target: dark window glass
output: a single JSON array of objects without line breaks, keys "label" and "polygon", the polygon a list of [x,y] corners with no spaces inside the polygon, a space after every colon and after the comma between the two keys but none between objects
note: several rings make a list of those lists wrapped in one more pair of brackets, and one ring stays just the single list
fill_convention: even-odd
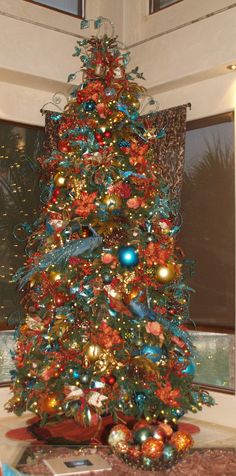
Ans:
[{"label": "dark window glass", "polygon": [[84,0],[29,0],[33,3],[39,4],[43,6],[45,6],[64,12],[72,14],[81,17],[85,16],[84,15]]},{"label": "dark window glass", "polygon": [[150,7],[150,14],[157,12],[165,8],[181,1],[183,0],[150,0],[150,4],[149,9]]},{"label": "dark window glass", "polygon": [[234,159],[234,130],[233,113],[188,123],[186,138],[186,148],[184,182],[182,198],[183,216],[183,224],[181,236],[181,245],[187,258],[194,259],[193,271],[191,283],[196,292],[191,299],[191,317],[198,327],[201,326],[216,330],[234,329],[235,321],[235,182]]},{"label": "dark window glass", "polygon": [[1,231],[0,242],[0,329],[15,327],[17,318],[21,313],[20,299],[16,290],[16,286],[12,278],[17,269],[23,266],[25,255],[25,240],[30,227],[39,215],[40,195],[39,183],[40,169],[37,164],[36,158],[42,153],[44,136],[44,132],[43,128],[18,125],[6,122],[0,121],[0,227]]}]

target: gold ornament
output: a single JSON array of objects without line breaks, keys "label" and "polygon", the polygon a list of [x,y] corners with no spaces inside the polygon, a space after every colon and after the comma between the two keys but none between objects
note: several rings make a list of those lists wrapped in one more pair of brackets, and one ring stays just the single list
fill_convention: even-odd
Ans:
[{"label": "gold ornament", "polygon": [[85,346],[85,358],[90,362],[88,363],[93,363],[97,361],[102,352],[102,348],[98,345],[94,344],[89,344]]},{"label": "gold ornament", "polygon": [[119,369],[124,366],[124,364],[116,360],[112,352],[108,350],[104,351],[103,351],[96,362],[94,366],[94,374],[101,373],[110,372],[114,369]]},{"label": "gold ornament", "polygon": [[107,194],[102,201],[106,206],[109,210],[115,210],[120,208],[122,204],[122,200],[119,196],[115,195],[113,195]]},{"label": "gold ornament", "polygon": [[158,265],[155,271],[155,276],[158,282],[162,284],[166,284],[172,281],[175,277],[175,268],[173,264],[174,263],[169,263],[165,265]]},{"label": "gold ornament", "polygon": [[72,177],[70,177],[71,181],[70,183],[72,191],[73,192],[76,199],[80,198],[81,192],[85,187],[86,183],[85,180],[80,180],[76,178]]},{"label": "gold ornament", "polygon": [[49,274],[49,280],[51,283],[55,283],[57,281],[61,280],[61,274],[59,272],[55,271],[51,271]]},{"label": "gold ornament", "polygon": [[158,375],[158,370],[156,364],[146,357],[142,356],[134,356],[136,357],[132,358],[130,366],[134,371],[136,373],[143,373],[147,374],[148,373]]},{"label": "gold ornament", "polygon": [[66,182],[66,178],[62,172],[58,172],[54,177],[54,182],[56,186],[57,187],[64,187]]},{"label": "gold ornament", "polygon": [[37,280],[36,275],[34,275],[31,279],[30,277],[29,284],[30,288],[34,287],[34,286],[36,283],[36,278]]},{"label": "gold ornament", "polygon": [[174,445],[178,452],[185,451],[190,448],[193,444],[193,440],[190,434],[180,431],[176,431],[172,436],[170,440],[170,443]]}]

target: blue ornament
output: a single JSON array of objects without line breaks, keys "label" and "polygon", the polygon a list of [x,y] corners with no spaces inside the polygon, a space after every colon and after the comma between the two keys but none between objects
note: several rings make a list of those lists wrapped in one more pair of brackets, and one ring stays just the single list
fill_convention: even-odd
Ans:
[{"label": "blue ornament", "polygon": [[124,139],[120,139],[118,143],[119,147],[130,147],[130,142]]},{"label": "blue ornament", "polygon": [[144,404],[147,399],[147,395],[143,392],[138,392],[134,394],[133,398],[135,403],[140,406],[144,405]]},{"label": "blue ornament", "polygon": [[161,358],[163,354],[162,348],[158,346],[146,345],[141,349],[140,353],[143,355],[144,355],[152,361],[154,362],[158,362]]},{"label": "blue ornament", "polygon": [[112,283],[111,282],[113,278],[113,276],[109,274],[104,274],[103,277],[103,282],[106,284]]},{"label": "blue ornament", "polygon": [[196,371],[196,366],[193,360],[190,359],[186,362],[184,358],[185,357],[179,357],[178,360],[181,363],[185,363],[185,361],[187,365],[186,366],[182,371],[183,374],[191,376],[194,376]]},{"label": "blue ornament", "polygon": [[108,310],[108,311],[111,316],[114,317],[118,314],[117,313],[115,310],[111,309]]},{"label": "blue ornament", "polygon": [[77,369],[74,369],[72,374],[75,379],[79,378],[80,374]]},{"label": "blue ornament", "polygon": [[139,115],[137,111],[133,112],[130,114],[130,119],[134,121],[136,121]]},{"label": "blue ornament", "polygon": [[93,111],[94,110],[96,106],[96,102],[92,100],[87,101],[84,105],[84,110],[87,112]]},{"label": "blue ornament", "polygon": [[174,417],[178,419],[182,417],[185,413],[185,411],[181,408],[175,408],[177,409],[172,409],[172,411],[171,412]]},{"label": "blue ornament", "polygon": [[118,254],[118,258],[120,262],[121,265],[125,267],[133,267],[137,265],[139,261],[138,253],[137,249],[133,246],[122,246],[119,251]]},{"label": "blue ornament", "polygon": [[166,444],[163,450],[162,457],[164,462],[171,462],[175,454],[175,449],[172,445],[168,444]]}]

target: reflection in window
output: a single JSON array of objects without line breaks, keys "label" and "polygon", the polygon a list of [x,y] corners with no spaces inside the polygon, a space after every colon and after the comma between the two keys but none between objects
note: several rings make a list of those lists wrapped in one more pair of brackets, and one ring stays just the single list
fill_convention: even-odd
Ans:
[{"label": "reflection in window", "polygon": [[196,368],[195,381],[204,385],[218,387],[234,391],[235,385],[235,338],[234,334],[207,332],[196,332],[192,331],[191,333],[194,345],[195,345],[196,363]]},{"label": "reflection in window", "polygon": [[187,124],[185,167],[182,201],[183,217],[183,225],[180,237],[180,243],[187,260],[191,259],[192,275],[189,281],[190,286],[196,291],[191,298],[190,315],[198,330],[204,332],[197,335],[196,341],[199,352],[198,359],[199,368],[196,378],[201,382],[227,388],[234,388],[234,380],[232,376],[234,374],[233,343],[235,323],[235,211],[234,158],[234,133],[233,112],[197,121],[193,121]]},{"label": "reflection in window", "polygon": [[23,266],[25,255],[25,240],[31,225],[37,218],[39,211],[40,194],[39,185],[39,170],[36,159],[42,151],[44,135],[43,129],[35,127],[19,126],[10,123],[0,122],[0,226],[1,230],[0,243],[0,252],[1,256],[0,271],[0,294],[1,298],[0,309],[0,329],[7,328],[9,322],[10,327],[14,327],[14,320],[21,312],[20,299],[16,290],[16,286],[12,278],[17,269]]}]

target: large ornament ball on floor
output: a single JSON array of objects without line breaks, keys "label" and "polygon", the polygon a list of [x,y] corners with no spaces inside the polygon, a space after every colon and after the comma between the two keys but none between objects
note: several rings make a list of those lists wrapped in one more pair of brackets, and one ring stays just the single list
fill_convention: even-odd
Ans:
[{"label": "large ornament ball on floor", "polygon": [[133,437],[132,438],[132,433],[126,426],[122,424],[118,424],[113,427],[110,433],[108,438],[108,442],[111,447],[116,447],[117,444],[122,441],[128,443],[126,442],[132,441]]},{"label": "large ornament ball on floor", "polygon": [[176,449],[178,452],[185,451],[190,448],[193,444],[193,440],[190,434],[189,434],[185,432],[178,431],[172,435],[170,442]]},{"label": "large ornament ball on floor", "polygon": [[145,442],[148,438],[152,437],[153,433],[151,429],[147,426],[141,428],[134,433],[134,439],[135,443],[141,444],[141,443]]},{"label": "large ornament ball on floor", "polygon": [[164,445],[163,441],[155,439],[156,438],[150,437],[152,438],[148,438],[142,445],[141,450],[144,456],[145,456],[152,459],[159,458],[162,454],[164,446]]}]

